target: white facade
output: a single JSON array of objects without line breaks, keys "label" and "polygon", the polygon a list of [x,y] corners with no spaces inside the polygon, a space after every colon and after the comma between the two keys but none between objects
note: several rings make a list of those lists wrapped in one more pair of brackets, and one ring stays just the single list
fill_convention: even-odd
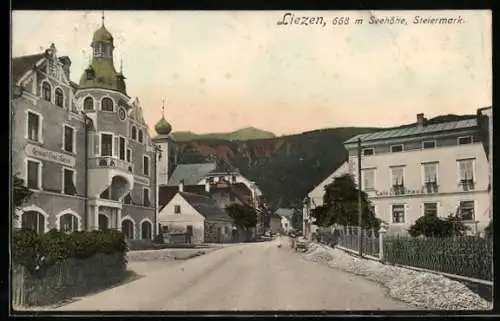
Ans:
[{"label": "white facade", "polygon": [[318,227],[314,224],[312,224],[314,220],[310,215],[311,211],[315,208],[323,205],[323,200],[324,190],[327,185],[333,182],[335,178],[343,175],[349,172],[349,162],[344,162],[341,166],[337,168],[334,172],[318,185],[307,195],[308,199],[307,203],[303,206],[303,232],[305,236],[309,236],[313,233],[315,233]]},{"label": "white facade", "polygon": [[168,232],[170,233],[174,232],[181,233],[185,233],[190,225],[193,232],[191,239],[191,243],[199,244],[204,242],[204,227],[205,217],[197,211],[178,193],[170,200],[170,202],[163,207],[159,213],[158,220],[162,227],[168,227]]},{"label": "white facade", "polygon": [[152,139],[156,145],[159,149],[158,161],[157,165],[158,177],[158,186],[165,186],[168,184],[169,174],[168,176],[169,166],[169,159],[168,155],[169,147],[169,138],[156,137]]},{"label": "white facade", "polygon": [[287,232],[291,230],[292,230],[292,226],[290,220],[286,217],[282,216],[281,219],[281,226],[283,230],[283,231]]}]

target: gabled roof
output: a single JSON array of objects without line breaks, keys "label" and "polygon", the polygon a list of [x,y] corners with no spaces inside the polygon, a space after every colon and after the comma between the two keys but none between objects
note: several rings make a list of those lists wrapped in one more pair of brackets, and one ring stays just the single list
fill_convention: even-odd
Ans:
[{"label": "gabled roof", "polygon": [[183,179],[184,185],[195,185],[208,174],[216,169],[217,166],[215,162],[213,163],[207,163],[185,164],[181,164],[177,165],[172,174],[167,185],[170,186],[177,186]]},{"label": "gabled roof", "polygon": [[209,219],[226,220],[224,221],[233,222],[232,218],[222,209],[218,205],[215,200],[207,196],[192,193],[184,192],[180,192],[179,194],[197,211],[206,218]]},{"label": "gabled roof", "polygon": [[[210,197],[212,195],[218,192],[222,191],[226,191],[233,195],[244,204],[249,205],[247,200],[244,197],[245,193],[249,191],[243,183],[235,183],[237,184],[232,184],[227,187],[223,187],[211,186],[209,192],[205,191],[205,185],[183,185],[183,192],[206,196]],[[177,194],[179,190],[178,186],[160,186],[159,189],[159,198],[160,212],[165,205],[169,203],[172,198]]]},{"label": "gabled roof", "polygon": [[430,124],[422,126],[418,126],[417,124],[386,130],[363,134],[358,135],[344,142],[346,144],[356,143],[359,138],[363,141],[371,141],[388,139],[399,138],[410,136],[414,136],[423,135],[440,132],[464,129],[473,128],[477,126],[476,117],[464,120],[452,121],[435,124]]},{"label": "gabled roof", "polygon": [[28,72],[33,69],[37,62],[38,62],[45,57],[45,53],[38,53],[40,54],[29,55],[17,57],[12,58],[12,85],[16,85],[19,80]]}]

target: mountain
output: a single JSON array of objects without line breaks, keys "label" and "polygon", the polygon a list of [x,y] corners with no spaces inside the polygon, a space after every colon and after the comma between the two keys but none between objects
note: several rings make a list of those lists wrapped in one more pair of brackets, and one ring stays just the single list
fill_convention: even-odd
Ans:
[{"label": "mountain", "polygon": [[250,140],[272,138],[277,137],[274,133],[267,131],[262,130],[252,127],[247,127],[228,133],[218,133],[198,134],[188,131],[181,131],[172,133],[172,137],[177,141],[203,140],[210,139],[218,139],[232,141]]},{"label": "mountain", "polygon": [[[214,156],[222,164],[239,169],[245,177],[256,182],[273,207],[289,208],[299,206],[307,193],[340,166],[347,158],[347,152],[343,145],[344,141],[357,135],[375,131],[385,130],[388,128],[358,127],[347,127],[316,130],[293,135],[261,139],[242,140],[214,139],[205,138],[179,142],[175,144],[172,157],[179,163],[194,163],[208,161]],[[429,124],[439,122],[465,119],[475,116],[467,115],[463,116],[451,115],[444,115],[428,120]],[[413,125],[409,124],[397,127],[397,128]]]}]

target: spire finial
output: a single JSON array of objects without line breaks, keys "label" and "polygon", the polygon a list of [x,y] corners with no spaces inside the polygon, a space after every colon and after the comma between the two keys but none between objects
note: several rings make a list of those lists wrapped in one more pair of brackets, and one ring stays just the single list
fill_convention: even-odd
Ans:
[{"label": "spire finial", "polygon": [[162,98],[162,118],[164,118],[165,104],[165,100],[166,99]]},{"label": "spire finial", "polygon": [[104,26],[104,19],[105,21],[104,11],[102,11],[102,26]]}]

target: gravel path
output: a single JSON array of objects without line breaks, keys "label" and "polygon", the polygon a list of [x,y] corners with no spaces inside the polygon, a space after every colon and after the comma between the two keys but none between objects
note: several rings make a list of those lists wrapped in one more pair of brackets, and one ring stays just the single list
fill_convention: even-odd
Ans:
[{"label": "gravel path", "polygon": [[485,300],[461,283],[433,273],[419,272],[394,266],[386,265],[371,260],[358,258],[348,254],[338,249],[335,249],[312,243],[305,255],[306,260],[325,263],[332,268],[338,269],[360,275],[384,285],[388,289],[391,296],[413,305],[428,309],[459,310],[488,310],[493,308],[492,303]]},{"label": "gravel path", "polygon": [[291,249],[285,241],[280,249],[272,242],[265,242],[227,247],[208,254],[145,272],[147,276],[135,281],[85,298],[57,309],[69,311],[90,310],[106,311],[117,310],[259,310],[401,310],[416,309],[403,302],[394,300],[388,297],[387,290],[380,285],[355,275],[333,269],[323,264],[313,264],[305,260]]}]

